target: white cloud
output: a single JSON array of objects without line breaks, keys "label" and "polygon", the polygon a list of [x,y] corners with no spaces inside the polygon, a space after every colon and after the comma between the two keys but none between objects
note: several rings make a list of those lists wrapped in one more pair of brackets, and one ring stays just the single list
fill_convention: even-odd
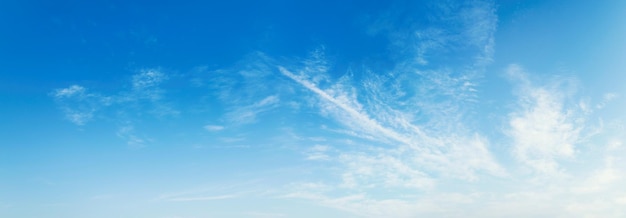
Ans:
[{"label": "white cloud", "polygon": [[624,173],[610,167],[606,167],[606,168],[599,170],[595,172],[588,178],[579,187],[575,187],[573,191],[577,193],[583,193],[581,194],[590,193],[596,193],[604,191],[613,187],[612,185],[616,182],[620,180],[623,174]]},{"label": "white cloud", "polygon": [[175,116],[181,113],[173,107],[172,104],[164,100],[166,91],[162,86],[163,83],[169,79],[167,75],[159,69],[155,68],[149,68],[140,70],[132,76],[132,89],[128,92],[122,92],[115,98],[120,105],[139,105],[143,109],[158,117],[169,116]]},{"label": "white cloud", "polygon": [[[393,167],[399,166],[395,162],[404,164],[408,161],[413,163],[396,169],[409,169],[415,172],[421,172],[417,168],[441,171],[446,175],[473,180],[477,178],[472,175],[478,170],[485,170],[495,175],[503,175],[503,169],[495,162],[486,146],[485,140],[478,136],[472,137],[458,136],[445,132],[441,132],[431,136],[423,132],[422,127],[414,124],[407,120],[405,115],[391,108],[379,108],[375,111],[376,117],[383,117],[385,124],[371,117],[362,105],[358,101],[355,92],[346,92],[343,85],[333,85],[330,89],[323,90],[312,82],[292,73],[283,67],[279,67],[280,72],[312,92],[324,101],[319,104],[323,112],[331,114],[336,119],[347,127],[349,131],[364,139],[370,139],[390,145],[390,149],[381,151],[393,153],[402,150],[400,155],[392,155],[385,158],[383,162],[388,164],[374,163],[376,159],[362,158],[362,154],[352,158],[354,165],[365,166],[378,164],[382,166]],[[384,177],[391,180],[387,183],[399,185],[399,183],[390,179],[401,177],[403,172],[391,170],[395,175]],[[347,174],[343,178],[350,178],[350,181],[354,180],[354,176]],[[391,104],[382,100],[377,105]],[[408,159],[420,160],[419,164]],[[426,178],[425,174],[419,176]],[[379,172],[385,172],[384,168]]]},{"label": "white cloud", "polygon": [[[506,120],[506,140],[485,137],[475,126],[471,112],[478,101],[482,69],[492,61],[494,42],[493,36],[497,23],[493,2],[474,1],[465,4],[443,5],[432,19],[436,26],[418,25],[402,30],[390,30],[394,43],[408,51],[395,52],[393,59],[398,62],[392,72],[352,69],[336,80],[322,48],[312,52],[311,57],[299,61],[299,65],[280,64],[277,71],[272,69],[276,61],[258,53],[244,60],[232,69],[207,71],[206,67],[196,69],[209,76],[192,79],[196,87],[209,86],[213,95],[205,99],[219,99],[227,112],[222,121],[230,122],[227,126],[209,124],[203,127],[207,132],[236,131],[236,125],[254,123],[265,113],[285,105],[297,112],[313,109],[324,119],[303,119],[302,131],[316,131],[319,125],[323,133],[332,133],[322,137],[304,135],[286,143],[267,143],[277,147],[298,140],[308,140],[318,144],[300,150],[308,162],[330,176],[315,177],[315,182],[306,181],[281,197],[305,199],[365,217],[582,217],[612,210],[623,215],[626,193],[619,189],[624,180],[624,170],[615,163],[597,167],[596,159],[576,159],[583,141],[589,148],[597,145],[586,140],[585,118],[577,110],[590,114],[594,105],[586,101],[570,104],[570,92],[555,84],[537,85],[525,76],[524,70],[519,65],[511,65],[507,71],[520,88],[515,110],[497,118]],[[145,69],[132,76],[132,88],[110,96],[97,95],[78,85],[56,90],[52,95],[64,104],[67,119],[81,126],[98,115],[101,107],[114,104],[119,114],[141,114],[147,107],[168,114],[177,113],[163,101],[165,91],[161,86],[168,78],[160,69]],[[568,160],[582,167],[558,178],[548,177],[539,183],[522,175],[509,172],[494,158],[494,154],[503,159],[510,157],[491,147],[511,139],[513,160],[507,167],[514,168],[521,165],[541,174],[560,175],[567,167],[563,162]],[[223,194],[246,186],[242,185],[230,190],[203,190],[159,196],[162,201],[208,201],[237,198],[242,194]],[[123,122],[116,134],[131,147],[142,147],[151,140],[136,133],[133,122]],[[236,144],[253,140],[240,135],[215,138],[218,145],[195,144],[201,148],[259,148],[259,144],[249,145]],[[622,152],[622,139],[611,139],[606,146],[607,152]],[[602,108],[619,95],[609,92],[595,108]],[[285,214],[253,211],[241,215],[277,217]],[[619,162],[618,154],[604,160],[608,163]],[[460,53],[469,53],[472,58],[454,59]]]},{"label": "white cloud", "polygon": [[365,187],[374,188],[379,185],[388,188],[396,188],[394,187],[417,189],[430,189],[435,185],[435,180],[425,173],[417,169],[417,167],[410,162],[388,154],[371,155],[367,154],[344,154],[339,157],[341,162],[343,162],[348,166],[342,176],[343,181],[342,186],[350,188],[355,188],[360,189]]},{"label": "white cloud", "polygon": [[263,107],[268,105],[272,105],[278,103],[279,101],[278,97],[275,95],[271,96],[269,96],[263,99],[259,102],[251,106],[254,108]]},{"label": "white cloud", "polygon": [[387,198],[373,198],[369,195],[365,193],[358,193],[339,196],[334,197],[314,190],[304,191],[300,191],[281,196],[285,198],[294,198],[307,199],[318,203],[321,205],[341,210],[346,211],[359,217],[369,217],[373,218],[382,217],[399,217],[404,218],[419,217],[498,217],[496,216],[488,216],[489,213],[483,213],[477,216],[471,215],[474,210],[482,210],[471,207],[489,199],[480,193],[470,193],[468,194],[442,191],[425,193],[418,195],[404,195],[400,194]]},{"label": "white cloud", "polygon": [[82,86],[78,85],[72,85],[66,88],[58,89],[50,93],[64,114],[66,119],[75,124],[81,126],[97,118],[105,120],[116,120],[120,123],[129,123],[120,127],[116,134],[121,138],[125,140],[130,147],[138,148],[143,147],[148,140],[144,137],[140,137],[133,133],[132,121],[135,117],[147,112],[157,117],[161,117],[169,115],[178,115],[179,111],[175,110],[170,103],[163,100],[163,94],[166,92],[160,87],[163,82],[167,80],[167,76],[158,69],[143,69],[133,75],[131,80],[132,90],[121,90],[115,94],[105,95],[93,92]]},{"label": "white cloud", "polygon": [[224,127],[223,126],[215,125],[205,125],[204,128],[205,129],[208,131],[213,132],[220,131],[224,129]]},{"label": "white cloud", "polygon": [[613,201],[617,204],[622,205],[626,205],[626,195],[624,195],[619,197],[618,197]]},{"label": "white cloud", "polygon": [[132,85],[133,89],[137,89],[138,90],[156,87],[161,84],[161,83],[167,79],[167,76],[159,70],[157,69],[142,69],[144,70],[140,70],[138,74],[133,75],[132,80]]},{"label": "white cloud", "polygon": [[203,186],[175,192],[169,192],[158,195],[154,200],[160,201],[179,202],[209,201],[227,200],[253,196],[257,194],[266,192],[268,190],[259,190],[258,187],[259,180],[253,179],[245,180],[237,179],[239,180],[223,183],[218,183],[223,181],[211,181],[216,183],[207,185],[206,183]]},{"label": "white cloud", "polygon": [[90,120],[93,118],[93,114],[94,110],[84,111],[81,112],[77,111],[70,110],[66,110],[66,118],[71,122],[75,124],[80,126],[84,125]]},{"label": "white cloud", "polygon": [[623,148],[623,144],[620,140],[616,139],[611,139],[608,144],[607,146],[607,150],[610,151],[616,151],[622,148]]},{"label": "white cloud", "polygon": [[276,75],[270,66],[276,61],[261,52],[254,52],[248,55],[231,67],[222,69],[209,70],[205,67],[201,67],[194,70],[192,81],[199,86],[205,86],[210,90],[204,98],[216,99],[220,101],[230,110],[236,110],[237,108],[244,107],[257,103],[270,96],[274,96],[278,93],[292,93],[287,86],[276,80]]},{"label": "white cloud", "polygon": [[331,149],[329,146],[321,145],[315,145],[310,148],[305,153],[307,157],[305,158],[308,160],[329,160],[330,158],[330,156],[326,153]]},{"label": "white cloud", "polygon": [[287,215],[283,213],[268,212],[250,211],[242,213],[243,215],[255,217],[266,217],[271,218],[282,217],[286,217]]},{"label": "white cloud", "polygon": [[131,148],[142,148],[146,146],[146,144],[149,140],[142,137],[137,136],[135,132],[134,127],[133,125],[128,124],[119,128],[116,134],[120,138],[126,141],[126,144]]},{"label": "white cloud", "polygon": [[73,85],[67,88],[59,89],[58,89],[55,91],[54,96],[58,98],[69,97],[71,97],[77,95],[81,96],[84,95],[86,89],[84,87],[77,85]]},{"label": "white cloud", "polygon": [[84,125],[88,122],[93,119],[95,113],[103,107],[110,105],[110,99],[97,94],[88,92],[86,88],[78,85],[72,85],[67,88],[58,89],[53,92],[52,96],[65,114],[65,118],[71,122],[79,126]]},{"label": "white cloud", "polygon": [[255,122],[258,114],[271,110],[278,106],[280,101],[279,97],[276,95],[272,95],[264,98],[259,101],[252,104],[244,106],[240,106],[233,111],[226,114],[227,119],[235,125],[251,123]]},{"label": "white cloud", "polygon": [[[358,80],[350,71],[335,82],[324,76],[329,68],[317,68],[309,66],[293,67],[279,66],[279,72],[313,94],[321,115],[330,117],[344,128],[333,131],[369,141],[373,144],[354,143],[349,150],[329,142],[334,153],[327,154],[330,161],[336,161],[344,167],[339,173],[339,183],[329,182],[328,186],[335,187],[332,191],[309,191],[305,188],[298,189],[291,197],[309,199],[324,205],[367,217],[391,216],[396,217],[463,217],[465,209],[447,211],[441,204],[454,208],[449,202],[453,201],[461,205],[475,202],[476,197],[466,194],[450,195],[440,202],[428,201],[435,196],[427,195],[422,198],[402,197],[402,194],[420,196],[424,193],[436,193],[449,187],[439,187],[454,181],[470,181],[469,185],[490,179],[510,176],[492,156],[489,139],[467,127],[465,114],[477,101],[478,79],[482,68],[492,62],[495,29],[497,21],[493,4],[480,1],[476,1],[465,7],[450,6],[444,14],[453,18],[441,22],[461,22],[452,31],[437,27],[422,29],[394,30],[392,25],[378,30],[389,31],[394,45],[400,58],[395,69],[387,74],[366,71],[360,72]],[[460,48],[465,52],[470,52],[475,58],[455,65],[459,68],[450,68],[447,64],[448,52]],[[308,69],[322,69],[314,72]]]},{"label": "white cloud", "polygon": [[463,34],[465,39],[468,43],[476,47],[479,51],[474,64],[478,66],[485,66],[493,61],[492,58],[494,51],[495,42],[494,35],[496,31],[498,19],[496,13],[496,8],[491,1],[474,1],[467,7],[460,10],[459,17],[460,21],[464,24]]},{"label": "white cloud", "polygon": [[89,92],[85,87],[78,85],[72,85],[67,88],[57,89],[52,93],[52,95],[65,113],[68,120],[78,125],[83,125],[93,118],[96,112],[101,112],[103,108],[113,106],[117,108],[124,108],[125,105],[130,104],[138,105],[144,99],[150,100],[151,106],[149,110],[158,116],[178,114],[178,111],[174,110],[170,105],[160,101],[164,92],[159,85],[168,78],[165,74],[156,69],[146,69],[140,71],[132,77],[132,90],[129,92],[125,91],[121,91],[116,95],[102,95],[97,93]]},{"label": "white cloud", "polygon": [[619,95],[615,93],[605,93],[603,97],[603,100],[608,101],[610,101],[617,98],[618,96],[619,98]]},{"label": "white cloud", "polygon": [[[399,56],[404,66],[433,69],[438,68],[449,68],[457,66],[461,68],[453,70],[464,71],[470,68],[474,70],[483,68],[492,62],[495,43],[494,37],[497,27],[498,18],[496,12],[496,7],[492,1],[478,1],[459,3],[446,1],[426,2],[418,4],[423,11],[417,16],[409,16],[417,5],[405,2],[395,3],[387,12],[377,16],[370,28],[370,33],[377,34],[387,34],[393,49],[394,55]],[[465,54],[464,59],[460,60],[453,57],[459,54]],[[429,18],[424,20],[424,16]]]},{"label": "white cloud", "polygon": [[477,134],[467,136],[442,136],[443,146],[440,151],[434,153],[434,155],[417,155],[416,162],[427,166],[432,165],[432,169],[438,170],[441,174],[470,181],[477,181],[479,178],[476,171],[484,171],[494,176],[503,177],[508,175],[505,169],[498,164],[493,157],[489,148],[487,139]]},{"label": "white cloud", "polygon": [[[316,94],[325,100],[331,103],[330,107],[334,106],[337,107],[349,115],[350,122],[353,122],[359,125],[351,125],[354,126],[362,126],[367,133],[373,135],[380,135],[375,133],[380,133],[387,138],[408,144],[410,139],[405,138],[398,133],[394,131],[384,127],[376,121],[372,119],[366,114],[360,111],[360,105],[344,93],[337,90],[330,90],[331,94],[323,91],[314,84],[292,73],[283,67],[279,67],[280,72],[284,75],[290,78]],[[332,92],[337,93],[337,96],[332,96]]]},{"label": "white cloud", "polygon": [[534,87],[525,77],[522,69],[519,66],[513,65],[507,70],[509,74],[517,78],[522,83],[521,88],[519,104],[519,109],[511,114],[509,121],[510,128],[507,132],[512,137],[514,145],[513,152],[517,159],[537,172],[556,175],[560,173],[558,160],[564,158],[570,158],[574,156],[576,151],[575,145],[579,142],[581,129],[580,124],[581,118],[577,117],[576,112],[577,107],[571,108],[565,108],[565,94],[555,88],[545,87]]},{"label": "white cloud", "polygon": [[163,200],[170,201],[178,201],[182,202],[189,201],[205,201],[220,200],[236,198],[238,196],[234,195],[219,195],[217,196],[206,196],[186,197],[173,197],[165,199]]},{"label": "white cloud", "polygon": [[619,97],[620,96],[616,93],[605,93],[603,96],[602,101],[596,105],[596,108],[599,109],[603,109],[609,103],[615,99]]},{"label": "white cloud", "polygon": [[626,212],[623,208],[625,194],[619,187],[619,181],[611,179],[612,184],[602,183],[609,186],[595,192],[587,192],[583,193],[569,191],[576,187],[584,187],[587,181],[580,182],[575,180],[561,181],[557,184],[552,183],[544,184],[533,184],[518,180],[506,180],[506,188],[488,185],[484,186],[472,186],[471,190],[463,190],[459,192],[453,192],[448,190],[459,190],[458,186],[441,187],[434,191],[415,193],[407,192],[395,193],[382,197],[372,197],[373,192],[357,192],[352,194],[338,195],[333,193],[328,187],[320,188],[313,186],[309,188],[301,187],[281,197],[307,199],[325,206],[349,212],[360,217],[484,217],[577,217],[595,217],[599,215],[603,217],[620,217]]}]

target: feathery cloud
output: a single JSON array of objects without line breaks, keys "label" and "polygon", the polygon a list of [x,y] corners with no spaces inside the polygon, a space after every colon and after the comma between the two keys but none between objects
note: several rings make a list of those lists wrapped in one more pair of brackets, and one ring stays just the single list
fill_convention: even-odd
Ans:
[{"label": "feathery cloud", "polygon": [[165,92],[161,86],[163,82],[167,80],[167,76],[158,69],[142,69],[132,76],[131,82],[132,86],[132,90],[123,90],[111,95],[105,95],[93,92],[82,86],[78,85],[72,85],[66,88],[58,89],[51,94],[69,121],[80,126],[96,118],[112,119],[124,124],[118,127],[116,134],[120,139],[126,141],[127,145],[134,148],[139,148],[144,147],[149,140],[145,137],[140,137],[135,134],[135,128],[133,124],[134,116],[148,111],[155,116],[160,117],[167,115],[176,115],[180,113],[162,99]]},{"label": "feathery cloud", "polygon": [[266,111],[268,111],[278,106],[280,101],[278,95],[272,95],[262,99],[261,100],[250,105],[240,106],[235,111],[229,112],[226,116],[229,121],[237,125],[242,124],[252,123],[256,121],[257,115]]},{"label": "feathery cloud", "polygon": [[67,88],[58,89],[53,92],[52,96],[65,114],[66,119],[79,126],[84,125],[94,117],[94,114],[102,108],[111,104],[111,98],[94,93],[87,92],[87,89],[79,85],[72,85]]},{"label": "feathery cloud", "polygon": [[547,87],[536,87],[527,80],[521,67],[515,65],[511,65],[508,70],[508,74],[520,81],[521,85],[521,93],[519,104],[520,108],[511,114],[509,122],[510,128],[508,134],[512,137],[514,145],[513,153],[517,159],[537,172],[549,174],[558,174],[560,170],[558,160],[562,158],[570,158],[574,156],[576,151],[575,146],[579,141],[581,137],[580,135],[582,118],[577,117],[575,108],[569,109],[565,107],[565,97],[566,93],[561,93],[558,89]]},{"label": "feathery cloud", "polygon": [[[507,172],[494,158],[489,147],[489,139],[465,126],[464,115],[476,101],[478,82],[482,68],[491,61],[493,53],[493,37],[497,19],[491,3],[479,1],[463,6],[450,6],[447,16],[455,16],[442,22],[460,22],[453,31],[438,28],[393,30],[394,26],[382,28],[382,32],[388,32],[400,57],[394,70],[387,74],[374,73],[364,70],[357,79],[349,72],[335,81],[322,75],[326,75],[329,67],[293,66],[279,66],[278,71],[312,94],[321,115],[330,117],[344,128],[336,131],[371,142],[352,149],[343,149],[330,143],[334,152],[326,154],[329,160],[343,165],[338,184],[328,181],[332,191],[327,191],[301,189],[290,196],[310,199],[325,205],[368,217],[387,216],[391,214],[396,217],[411,217],[419,215],[447,214],[433,202],[421,201],[414,198],[394,198],[384,194],[384,190],[415,194],[436,190],[440,184],[456,180],[478,182],[484,174],[497,177],[507,176]],[[459,64],[460,68],[451,69],[445,63],[447,52],[458,48],[475,55],[475,59]],[[468,195],[459,195],[463,202],[472,201]],[[319,60],[322,55],[312,56],[311,60]],[[323,61],[310,61],[309,63],[327,63]],[[405,46],[414,51],[406,51]]]},{"label": "feathery cloud", "polygon": [[54,93],[54,96],[58,98],[71,97],[76,95],[81,96],[83,96],[85,92],[85,88],[81,86],[77,85],[71,85],[70,87],[61,89],[57,89]]},{"label": "feathery cloud", "polygon": [[126,141],[127,145],[132,148],[141,148],[145,146],[145,144],[148,140],[144,138],[140,137],[135,134],[134,126],[128,124],[119,128],[116,134],[118,137]]}]

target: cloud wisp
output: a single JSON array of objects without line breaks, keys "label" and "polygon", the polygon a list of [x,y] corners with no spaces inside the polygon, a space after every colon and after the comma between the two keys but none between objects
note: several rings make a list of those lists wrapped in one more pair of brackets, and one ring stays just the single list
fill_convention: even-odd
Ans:
[{"label": "cloud wisp", "polygon": [[67,88],[57,89],[51,95],[59,105],[61,109],[65,114],[66,119],[75,124],[81,126],[93,119],[95,113],[103,107],[109,106],[112,102],[111,98],[94,93],[90,93],[87,89],[79,85],[72,85]]},{"label": "cloud wisp", "polygon": [[180,197],[168,198],[167,201],[181,202],[194,201],[205,201],[220,200],[236,198],[238,196],[234,195],[220,195],[218,196],[208,196],[188,197]]},{"label": "cloud wisp", "polygon": [[[406,40],[400,44],[416,44],[416,52],[398,53],[407,55],[405,59],[400,59],[395,70],[387,75],[366,71],[360,77],[366,79],[356,79],[349,73],[340,78],[335,82],[331,82],[326,75],[328,68],[319,51],[314,52],[309,61],[305,61],[302,68],[279,66],[277,71],[307,90],[320,100],[317,105],[322,113],[328,115],[343,126],[347,133],[373,143],[372,146],[365,145],[357,152],[342,152],[335,158],[348,167],[342,177],[342,184],[346,187],[372,187],[379,186],[428,190],[434,187],[437,179],[452,178],[470,181],[477,181],[480,173],[503,177],[507,172],[496,162],[488,148],[489,143],[488,139],[464,126],[463,121],[464,108],[471,103],[476,91],[474,79],[481,68],[490,57],[496,19],[490,3],[454,7],[462,16],[453,18],[454,22],[474,21],[480,23],[478,27],[468,23],[460,23],[462,28],[451,31],[432,29],[426,31],[413,29],[405,30],[385,29],[391,33],[391,41]],[[445,53],[439,54],[434,47],[447,47],[456,46],[460,43],[469,43],[476,48],[474,52],[482,59],[461,66],[461,73],[453,73],[441,63],[428,61],[425,56],[445,58]],[[398,37],[398,34],[415,32],[407,37]],[[406,80],[418,82],[419,86],[402,82]],[[311,67],[311,63],[320,63],[318,67]]]},{"label": "cloud wisp", "polygon": [[277,95],[273,95],[264,98],[259,101],[254,103],[250,105],[242,106],[239,107],[235,110],[226,114],[227,120],[231,123],[239,125],[243,124],[252,123],[256,121],[257,115],[266,111],[273,109],[277,107],[280,101],[279,97]]},{"label": "cloud wisp", "polygon": [[[278,67],[281,73],[312,93],[312,97],[320,99],[318,106],[321,114],[332,117],[344,127],[351,137],[358,137],[372,143],[360,144],[358,149],[344,149],[340,143],[333,141],[326,141],[330,146],[315,146],[310,149],[324,161],[335,161],[344,166],[343,171],[338,174],[339,182],[326,181],[320,184],[298,186],[283,197],[307,199],[329,207],[340,209],[364,217],[378,217],[392,214],[397,217],[434,216],[461,217],[469,216],[484,217],[527,217],[547,214],[580,217],[602,214],[609,217],[619,217],[626,212],[617,208],[623,205],[625,193],[617,188],[624,180],[624,167],[615,165],[624,153],[623,135],[598,130],[590,121],[595,119],[579,103],[575,95],[576,83],[566,79],[547,80],[544,84],[537,84],[530,80],[520,65],[512,65],[504,71],[516,85],[514,98],[510,103],[516,106],[508,113],[502,115],[507,124],[503,134],[510,144],[510,153],[497,153],[502,158],[514,158],[517,162],[505,166],[495,161],[488,145],[490,140],[478,133],[467,131],[456,123],[449,124],[449,132],[412,122],[394,103],[381,100],[385,94],[361,90],[340,79],[340,85],[332,84],[323,89],[320,84],[307,79],[305,70],[296,70],[300,74],[295,74],[283,67]],[[582,152],[600,155],[578,159]],[[358,97],[360,93],[375,94],[376,98]],[[470,189],[453,188],[459,181]],[[610,138],[605,145],[597,143],[599,138]],[[376,102],[379,107],[368,107],[370,102]],[[358,99],[378,99],[366,103]],[[413,134],[407,130],[420,130],[419,134]],[[489,174],[479,174],[480,169]],[[570,178],[586,178],[574,181]],[[502,184],[494,181],[507,181]]]},{"label": "cloud wisp", "polygon": [[[607,194],[599,189],[603,184],[614,184],[622,178],[618,176],[619,170],[609,167],[588,171],[567,171],[562,161],[575,162],[579,144],[598,133],[588,125],[588,119],[577,104],[572,104],[572,88],[553,84],[538,87],[524,77],[521,68],[513,65],[507,70],[520,90],[515,101],[516,108],[502,117],[508,126],[502,134],[510,139],[511,152],[494,154],[489,145],[496,141],[470,129],[466,115],[478,100],[479,79],[484,68],[492,61],[494,42],[493,37],[497,21],[493,4],[478,1],[473,4],[458,7],[461,27],[458,31],[418,30],[415,38],[393,38],[405,31],[391,31],[393,40],[408,40],[401,45],[414,44],[416,51],[399,60],[393,72],[387,74],[373,73],[366,70],[356,78],[352,71],[334,81],[323,75],[331,69],[318,59],[324,55],[311,55],[311,60],[305,63],[320,63],[320,67],[278,65],[278,72],[309,92],[322,116],[330,117],[344,128],[337,132],[362,139],[366,143],[357,143],[358,148],[347,149],[339,142],[327,142],[323,152],[315,152],[320,161],[333,161],[343,166],[335,181],[330,180],[314,186],[299,186],[285,197],[309,199],[324,205],[367,217],[378,217],[393,214],[397,217],[432,216],[462,217],[468,214],[484,217],[494,217],[520,214],[533,215],[526,210],[540,205],[531,202],[545,202],[546,206],[535,214],[576,213],[584,199],[574,191],[580,186],[587,186],[591,189],[582,191],[599,191],[590,197],[594,199]],[[460,47],[466,53],[469,44],[472,48],[474,60],[450,68],[441,61],[447,57],[437,51]],[[511,186],[532,187],[535,191],[505,186],[489,190],[493,182],[507,180]],[[564,179],[584,175],[591,175],[585,185]],[[519,162],[512,165],[497,162],[495,156],[503,159],[513,157]],[[610,207],[620,200],[618,193],[612,201],[602,203],[603,207]],[[574,200],[549,203],[550,199],[560,198],[567,195]],[[518,174],[520,166],[531,169],[531,174]],[[549,181],[547,187],[541,187],[537,181]],[[460,182],[468,189],[452,188]],[[313,159],[310,151],[305,153],[308,160]],[[471,207],[483,208],[484,212],[472,210]],[[447,209],[439,206],[446,201]],[[566,213],[561,208],[571,208]],[[412,85],[402,81],[414,81]],[[445,199],[440,202],[431,199]]]},{"label": "cloud wisp", "polygon": [[174,116],[180,114],[164,98],[165,91],[161,86],[169,77],[159,69],[154,69],[142,69],[132,76],[130,90],[122,90],[115,94],[105,95],[93,92],[80,85],[71,85],[67,88],[57,89],[51,93],[51,95],[65,114],[66,119],[77,125],[82,126],[97,118],[112,119],[118,123],[122,123],[117,132],[116,135],[127,142],[130,147],[136,148],[143,147],[147,141],[146,139],[136,136],[133,121],[133,114],[143,114],[145,110],[157,117],[168,116]]},{"label": "cloud wisp", "polygon": [[534,170],[541,173],[554,174],[560,170],[556,159],[565,158],[572,158],[576,152],[575,146],[581,138],[580,133],[583,120],[582,117],[577,117],[577,110],[566,110],[564,104],[565,99],[565,94],[554,88],[544,87],[534,87],[525,78],[523,70],[518,65],[511,65],[506,72],[513,77],[520,78],[522,85],[520,93],[519,109],[511,114],[509,122],[510,128],[509,132],[514,144],[514,148],[513,153],[517,159]]},{"label": "cloud wisp", "polygon": [[210,132],[215,132],[220,131],[224,129],[224,126],[216,125],[208,125],[204,126],[204,128],[205,129]]}]

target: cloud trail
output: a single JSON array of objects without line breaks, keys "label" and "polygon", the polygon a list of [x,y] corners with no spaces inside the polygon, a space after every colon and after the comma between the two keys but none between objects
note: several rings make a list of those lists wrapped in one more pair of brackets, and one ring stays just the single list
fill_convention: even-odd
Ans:
[{"label": "cloud trail", "polygon": [[[394,131],[390,129],[386,128],[376,121],[372,119],[367,115],[350,106],[344,99],[340,99],[336,98],[325,92],[320,89],[314,84],[295,75],[283,67],[279,67],[280,72],[311,91],[318,95],[322,98],[330,102],[344,111],[349,115],[355,119],[357,123],[359,123],[367,127],[368,131],[371,133],[380,132],[386,137],[402,143],[407,145],[411,145],[411,140]],[[415,128],[417,134],[421,136],[423,133],[417,128]]]}]

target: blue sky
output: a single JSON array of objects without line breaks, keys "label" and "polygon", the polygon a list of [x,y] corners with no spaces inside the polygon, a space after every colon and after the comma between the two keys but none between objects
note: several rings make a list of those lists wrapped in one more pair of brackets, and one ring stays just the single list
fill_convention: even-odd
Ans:
[{"label": "blue sky", "polygon": [[626,144],[625,88],[626,74],[626,4],[622,1],[341,1],[209,1],[204,3],[119,1],[1,1],[0,5],[0,217],[157,217],[170,218],[223,217],[626,217]]}]

